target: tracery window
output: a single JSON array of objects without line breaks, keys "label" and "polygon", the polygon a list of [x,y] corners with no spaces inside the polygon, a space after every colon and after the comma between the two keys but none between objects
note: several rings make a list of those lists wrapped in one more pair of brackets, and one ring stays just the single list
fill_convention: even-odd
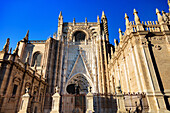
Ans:
[{"label": "tracery window", "polygon": [[41,65],[41,61],[42,55],[40,52],[36,52],[35,54],[34,52],[32,63],[31,67],[32,66],[36,65],[35,64],[35,62],[37,66],[40,66]]},{"label": "tracery window", "polygon": [[86,34],[85,33],[81,31],[78,31],[74,33],[73,39],[73,41],[75,37],[75,42],[80,42],[85,41]]}]

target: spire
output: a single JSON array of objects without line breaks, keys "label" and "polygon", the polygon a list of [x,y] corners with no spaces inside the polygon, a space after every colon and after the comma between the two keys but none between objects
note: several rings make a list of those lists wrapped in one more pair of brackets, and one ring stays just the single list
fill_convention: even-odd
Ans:
[{"label": "spire", "polygon": [[156,13],[158,20],[159,23],[163,22],[163,20],[160,12],[156,7]]},{"label": "spire", "polygon": [[106,16],[103,10],[102,12],[102,18],[106,18]]},{"label": "spire", "polygon": [[63,17],[62,16],[62,11],[60,11],[59,18]]},{"label": "spire", "polygon": [[19,47],[20,43],[20,40],[17,44],[17,46],[13,52],[14,54],[18,54]]},{"label": "spire", "polygon": [[134,14],[133,12],[134,16],[134,19],[136,24],[140,24],[140,20],[138,15],[138,11],[137,13],[136,9],[134,9]]},{"label": "spire", "polygon": [[73,20],[73,25],[75,25],[75,17]]},{"label": "spire", "polygon": [[29,34],[29,30],[28,30],[25,37],[24,38],[27,42],[28,40]]},{"label": "spire", "polygon": [[121,43],[122,41],[122,32],[120,28],[119,29],[119,37]]},{"label": "spire", "polygon": [[10,55],[12,51],[12,47],[11,46],[9,53]]},{"label": "spire", "polygon": [[100,24],[100,19],[98,15],[97,18],[97,23]]},{"label": "spire", "polygon": [[9,49],[9,45],[10,41],[9,43],[10,39],[8,38],[7,37],[6,44],[4,46],[3,51],[5,51],[7,53]]},{"label": "spire", "polygon": [[125,18],[124,18],[125,20],[126,30],[129,26],[129,22],[130,24],[129,19],[129,18],[125,12]]},{"label": "spire", "polygon": [[58,18],[58,22],[62,24],[63,22],[63,18],[61,10]]},{"label": "spire", "polygon": [[87,26],[87,16],[85,19],[85,23]]}]

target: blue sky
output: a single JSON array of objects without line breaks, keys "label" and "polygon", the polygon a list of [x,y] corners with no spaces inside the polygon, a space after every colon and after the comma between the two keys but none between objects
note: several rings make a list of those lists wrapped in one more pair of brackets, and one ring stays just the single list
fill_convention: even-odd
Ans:
[{"label": "blue sky", "polygon": [[7,38],[10,38],[10,47],[15,48],[17,41],[21,40],[25,35],[29,28],[30,33],[29,38],[31,40],[45,40],[52,34],[57,31],[58,17],[60,11],[62,11],[64,22],[72,22],[74,17],[76,20],[76,22],[84,22],[86,17],[89,22],[97,22],[97,15],[101,16],[103,10],[108,18],[109,36],[109,40],[113,45],[114,38],[118,39],[118,30],[120,27],[124,33],[125,27],[124,14],[127,13],[130,21],[134,21],[133,12],[134,7],[138,12],[141,21],[153,21],[157,20],[156,12],[155,10],[157,7],[160,11],[165,10],[163,11],[168,12],[167,0],[87,0],[83,1],[79,0],[0,0],[0,50],[2,50]]}]

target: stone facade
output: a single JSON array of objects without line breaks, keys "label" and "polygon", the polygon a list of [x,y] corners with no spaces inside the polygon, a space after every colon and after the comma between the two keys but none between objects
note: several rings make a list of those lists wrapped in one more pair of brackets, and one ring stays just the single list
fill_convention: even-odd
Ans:
[{"label": "stone facade", "polygon": [[[120,42],[114,39],[115,45],[110,44],[107,23],[107,17],[103,11],[101,18],[97,17],[97,22],[88,22],[86,17],[85,22],[77,23],[74,18],[72,22],[63,22],[63,17],[61,11],[58,20],[58,31],[53,36],[46,40],[28,40],[29,30],[23,39],[19,41],[16,48],[13,53],[9,49],[9,38],[0,54],[0,112],[5,113],[14,113],[27,111],[29,113],[48,113],[52,112],[71,113],[83,113],[88,112],[103,113],[126,112],[170,112],[170,78],[169,74],[170,64],[170,13],[166,13],[162,10],[162,15],[157,8],[156,13],[158,17],[158,21],[150,22],[152,21],[141,22],[137,12],[134,8],[134,21],[130,21],[126,13],[125,16],[126,29],[124,33],[119,29],[119,34]],[[28,106],[26,111],[21,105],[25,97],[28,102],[25,106]],[[25,93],[25,89],[30,89]],[[55,90],[57,85],[57,92]]]}]

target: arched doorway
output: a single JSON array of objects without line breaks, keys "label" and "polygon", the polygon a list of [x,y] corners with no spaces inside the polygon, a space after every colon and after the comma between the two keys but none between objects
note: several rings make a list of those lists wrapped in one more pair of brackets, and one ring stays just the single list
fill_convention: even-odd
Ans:
[{"label": "arched doorway", "polygon": [[63,95],[62,100],[63,98],[62,107],[63,107],[62,110],[63,113],[85,113],[86,109],[86,99],[85,97],[88,92],[88,87],[90,87],[90,85],[88,81],[84,75],[82,74],[78,74],[74,76],[68,81],[66,88],[66,90],[67,94]]}]

